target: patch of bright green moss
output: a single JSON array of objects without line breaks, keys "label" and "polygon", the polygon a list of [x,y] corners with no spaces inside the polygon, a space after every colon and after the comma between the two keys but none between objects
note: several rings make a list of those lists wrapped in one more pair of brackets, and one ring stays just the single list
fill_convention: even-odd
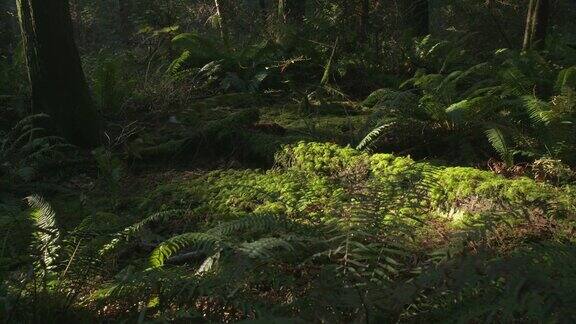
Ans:
[{"label": "patch of bright green moss", "polygon": [[[396,157],[390,154],[371,154],[329,143],[300,143],[287,146],[277,154],[276,168],[266,172],[258,170],[233,170],[212,172],[159,189],[157,193],[171,194],[177,205],[193,205],[197,213],[208,215],[216,220],[242,217],[257,214],[281,214],[293,217],[326,218],[337,218],[367,211],[381,213],[383,221],[418,214],[426,208],[429,214],[435,210],[454,216],[456,222],[482,220],[481,215],[486,209],[507,206],[511,208],[544,208],[549,205],[560,206],[566,211],[574,210],[573,202],[574,190],[556,187],[526,178],[507,179],[487,171],[461,167],[438,167],[416,162],[408,157]],[[476,211],[462,206],[471,201],[479,202],[485,206]]]}]

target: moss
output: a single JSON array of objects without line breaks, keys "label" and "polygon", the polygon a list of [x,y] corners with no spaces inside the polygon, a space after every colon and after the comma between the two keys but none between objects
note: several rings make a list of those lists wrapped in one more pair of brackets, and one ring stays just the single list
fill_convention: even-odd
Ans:
[{"label": "moss", "polygon": [[445,168],[440,170],[436,179],[437,184],[430,193],[437,205],[452,206],[459,201],[473,196],[493,200],[501,203],[517,205],[542,205],[548,202],[555,200],[558,195],[558,189],[546,184],[537,182],[528,178],[506,179],[491,172],[478,170],[473,168],[457,167],[453,168]]},{"label": "moss", "polygon": [[355,165],[359,163],[367,163],[367,155],[349,147],[343,148],[335,144],[327,143],[310,143],[300,142],[298,145],[288,146],[277,156],[277,162],[285,167],[314,173],[324,175],[334,174],[344,169]]},{"label": "moss", "polygon": [[371,170],[375,176],[381,180],[390,180],[397,177],[406,175],[407,176],[411,176],[413,171],[416,164],[410,157],[396,157],[391,154],[375,154],[370,157]]},{"label": "moss", "polygon": [[219,221],[254,215],[286,215],[297,218],[318,219],[348,217],[357,213],[376,212],[382,215],[382,222],[405,221],[423,213],[432,213],[447,216],[454,227],[484,220],[485,215],[498,211],[507,206],[515,211],[521,208],[545,208],[548,204],[567,212],[574,211],[574,190],[547,185],[527,178],[507,179],[486,171],[463,167],[439,167],[417,162],[408,157],[396,157],[390,154],[370,154],[329,143],[300,143],[286,146],[277,155],[276,168],[266,172],[259,170],[231,170],[210,172],[161,186],[150,194],[150,201],[157,202],[158,209],[177,208],[191,208],[199,215],[204,215],[207,222]]},{"label": "moss", "polygon": [[297,105],[280,105],[260,108],[262,122],[267,123],[277,124],[286,129],[289,134],[299,137],[299,140],[304,140],[329,141],[344,144],[355,140],[358,134],[365,124],[366,115],[359,114],[356,110],[353,114],[351,108],[346,111],[340,106],[325,105],[304,115],[300,112]]}]

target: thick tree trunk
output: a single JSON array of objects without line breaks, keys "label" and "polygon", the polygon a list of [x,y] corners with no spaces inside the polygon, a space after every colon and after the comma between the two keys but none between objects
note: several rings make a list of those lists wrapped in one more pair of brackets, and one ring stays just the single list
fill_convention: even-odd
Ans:
[{"label": "thick tree trunk", "polygon": [[29,75],[32,91],[33,113],[47,113],[52,117],[50,126],[60,133],[73,144],[85,147],[90,147],[98,144],[101,123],[91,98],[81,65],[79,54],[74,41],[68,0],[16,0],[24,47],[26,54]]},{"label": "thick tree trunk", "polygon": [[542,49],[545,45],[546,38],[550,15],[550,0],[530,0],[528,6],[524,36],[523,43],[523,50],[536,49]]},{"label": "thick tree trunk", "polygon": [[415,36],[425,36],[430,34],[430,15],[429,0],[413,0],[409,7],[411,7],[410,14],[407,18],[411,23],[413,31]]}]

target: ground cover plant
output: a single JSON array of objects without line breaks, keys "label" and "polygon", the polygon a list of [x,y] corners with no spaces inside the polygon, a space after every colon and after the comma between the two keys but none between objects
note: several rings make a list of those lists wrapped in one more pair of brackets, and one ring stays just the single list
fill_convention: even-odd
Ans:
[{"label": "ground cover plant", "polygon": [[17,0],[0,4],[0,263],[0,323],[136,322],[141,323],[240,323],[569,322],[576,320],[575,306],[576,128],[576,5],[570,1],[535,0],[525,1],[343,1],[103,0],[50,1]]}]

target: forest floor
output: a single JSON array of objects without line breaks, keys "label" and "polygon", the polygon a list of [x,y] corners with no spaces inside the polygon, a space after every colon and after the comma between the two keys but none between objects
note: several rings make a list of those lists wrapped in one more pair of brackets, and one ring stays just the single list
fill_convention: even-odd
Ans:
[{"label": "forest floor", "polygon": [[[180,109],[131,113],[129,108],[116,122],[125,126],[111,129],[109,151],[87,153],[86,158],[96,157],[97,164],[87,164],[63,163],[56,173],[50,176],[50,182],[63,184],[61,192],[54,197],[54,204],[61,207],[63,216],[71,213],[63,224],[73,229],[82,218],[75,214],[82,209],[84,216],[95,213],[107,213],[117,216],[124,226],[154,212],[152,208],[141,209],[143,202],[151,200],[155,190],[202,177],[211,172],[229,170],[264,172],[276,166],[275,156],[286,145],[304,142],[333,143],[344,146],[359,141],[368,128],[366,121],[371,111],[354,102],[332,102],[305,106],[280,96],[268,96],[249,94],[227,94],[196,100],[186,109]],[[173,188],[174,192],[165,191],[164,196],[178,196],[180,188]],[[154,208],[170,209],[177,206],[154,204]],[[122,142],[128,134],[132,137],[131,141]],[[117,154],[110,151],[123,152]],[[81,199],[77,199],[79,192]]]},{"label": "forest floor", "polygon": [[[366,131],[366,122],[371,111],[354,102],[337,102],[303,105],[281,97],[229,94],[194,101],[185,109],[134,114],[127,109],[115,134],[109,134],[110,146],[90,153],[97,162],[63,164],[50,177],[50,182],[62,184],[56,193],[45,197],[52,205],[65,232],[76,233],[90,224],[86,251],[93,249],[112,257],[89,271],[82,263],[74,265],[92,279],[82,287],[81,304],[96,312],[100,318],[115,319],[138,312],[128,312],[144,299],[154,300],[155,293],[119,289],[133,276],[142,282],[150,272],[150,261],[158,268],[170,263],[170,269],[206,266],[197,260],[181,260],[190,250],[175,243],[167,251],[158,250],[175,236],[186,233],[209,233],[215,225],[255,218],[255,222],[263,217],[286,217],[297,226],[289,229],[267,225],[258,233],[233,232],[243,226],[236,224],[224,240],[235,251],[256,260],[267,260],[280,246],[277,240],[317,233],[305,240],[324,238],[330,249],[317,251],[311,242],[298,246],[310,256],[298,261],[288,260],[278,267],[278,258],[267,268],[250,268],[244,263],[231,265],[234,282],[220,277],[223,291],[210,289],[210,299],[201,305],[201,317],[215,321],[230,321],[253,316],[240,309],[247,303],[310,320],[321,318],[338,321],[349,316],[325,311],[350,287],[339,285],[324,287],[322,267],[306,261],[319,255],[329,255],[326,266],[335,265],[334,269],[345,281],[383,291],[405,285],[403,278],[418,277],[422,269],[459,255],[487,251],[485,265],[490,267],[496,256],[519,257],[512,254],[527,244],[570,241],[574,230],[570,216],[576,211],[576,190],[571,186],[560,186],[523,177],[506,178],[489,171],[468,167],[451,167],[390,154],[373,154],[356,150],[345,145],[357,142]],[[458,309],[458,303],[440,298],[444,289],[453,290],[452,281],[436,290],[437,281],[427,282],[416,289],[404,289],[410,302],[417,303],[420,292],[435,296],[445,307]],[[170,289],[180,289],[175,272],[161,272],[167,299],[179,300]],[[458,266],[450,269],[453,276],[477,282],[492,274],[471,274]],[[184,210],[184,216],[160,220],[149,215]],[[339,230],[349,234],[339,236],[321,226],[343,221]],[[359,248],[340,256],[350,238],[358,239]],[[382,245],[387,261],[375,261],[372,249]],[[151,307],[170,320],[180,316],[157,305]],[[517,268],[500,275],[511,280],[526,268]],[[506,302],[509,293],[495,295],[495,307]],[[537,267],[546,251],[529,260],[529,266]],[[360,305],[365,302],[346,295],[352,305]],[[328,294],[318,295],[319,287],[330,289]],[[540,293],[541,285],[526,289]],[[562,245],[553,245],[552,251],[562,251]],[[376,279],[388,282],[383,286],[374,283]],[[448,267],[466,263],[464,258]],[[223,299],[229,308],[222,313]],[[247,266],[252,272],[237,272]],[[471,291],[471,298],[481,298]],[[392,316],[409,316],[402,312]],[[261,225],[248,223],[253,228]]]}]

